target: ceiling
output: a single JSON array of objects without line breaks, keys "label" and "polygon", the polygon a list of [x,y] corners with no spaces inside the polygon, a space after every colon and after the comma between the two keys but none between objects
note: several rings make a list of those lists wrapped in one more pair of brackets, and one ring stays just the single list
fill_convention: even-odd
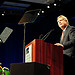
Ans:
[{"label": "ceiling", "polygon": [[46,4],[32,3],[33,2],[20,1],[14,0],[16,1],[12,0],[14,1],[0,1],[0,23],[8,22],[13,23],[11,22],[16,23],[21,19],[21,18],[25,12],[32,10],[40,9],[45,7],[46,5]]},{"label": "ceiling", "polygon": [[[9,23],[18,23],[21,18],[25,12],[32,10],[40,9],[46,11],[46,13],[44,13],[44,15],[48,13],[49,12],[50,14],[51,10],[55,10],[56,9],[60,11],[65,13],[67,15],[71,17],[75,16],[75,10],[74,12],[75,6],[75,1],[73,0],[55,0],[55,2],[51,3],[40,3],[32,2],[21,0],[10,0],[12,1],[8,0],[5,0],[3,1],[4,0],[0,1],[0,23],[4,23],[8,22]],[[48,4],[50,7],[50,9],[47,9]],[[56,5],[58,6],[54,6],[54,3],[58,4]]]}]

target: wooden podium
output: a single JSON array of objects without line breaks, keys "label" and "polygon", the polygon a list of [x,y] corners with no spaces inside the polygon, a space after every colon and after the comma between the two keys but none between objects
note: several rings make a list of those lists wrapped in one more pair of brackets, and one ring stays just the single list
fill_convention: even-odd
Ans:
[{"label": "wooden podium", "polygon": [[52,44],[45,42],[43,41],[45,40],[39,39],[35,39],[27,45],[25,47],[25,63],[30,62],[36,62],[48,65],[50,65],[50,75],[63,75],[63,48],[62,47],[58,47]]}]

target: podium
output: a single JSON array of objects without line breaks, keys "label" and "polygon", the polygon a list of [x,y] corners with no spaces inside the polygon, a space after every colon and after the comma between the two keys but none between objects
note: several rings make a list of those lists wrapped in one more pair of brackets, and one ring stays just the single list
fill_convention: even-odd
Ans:
[{"label": "podium", "polygon": [[35,39],[27,45],[25,47],[25,63],[30,62],[36,62],[48,65],[50,65],[50,75],[63,75],[63,48],[61,47],[59,47],[55,45],[45,42],[44,41],[43,39]]}]

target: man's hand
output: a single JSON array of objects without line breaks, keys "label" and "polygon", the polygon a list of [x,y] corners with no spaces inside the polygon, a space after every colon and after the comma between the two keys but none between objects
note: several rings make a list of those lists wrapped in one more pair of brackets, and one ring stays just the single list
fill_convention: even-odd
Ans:
[{"label": "man's hand", "polygon": [[53,44],[59,46],[64,47],[62,44],[58,43],[55,43],[57,44]]}]

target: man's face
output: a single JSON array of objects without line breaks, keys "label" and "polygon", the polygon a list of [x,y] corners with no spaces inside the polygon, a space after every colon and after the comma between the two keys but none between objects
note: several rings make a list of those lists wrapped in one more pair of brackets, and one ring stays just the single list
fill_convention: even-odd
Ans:
[{"label": "man's face", "polygon": [[65,21],[61,16],[59,19],[58,17],[57,23],[58,21],[58,25],[63,31],[66,26],[67,21]]}]

